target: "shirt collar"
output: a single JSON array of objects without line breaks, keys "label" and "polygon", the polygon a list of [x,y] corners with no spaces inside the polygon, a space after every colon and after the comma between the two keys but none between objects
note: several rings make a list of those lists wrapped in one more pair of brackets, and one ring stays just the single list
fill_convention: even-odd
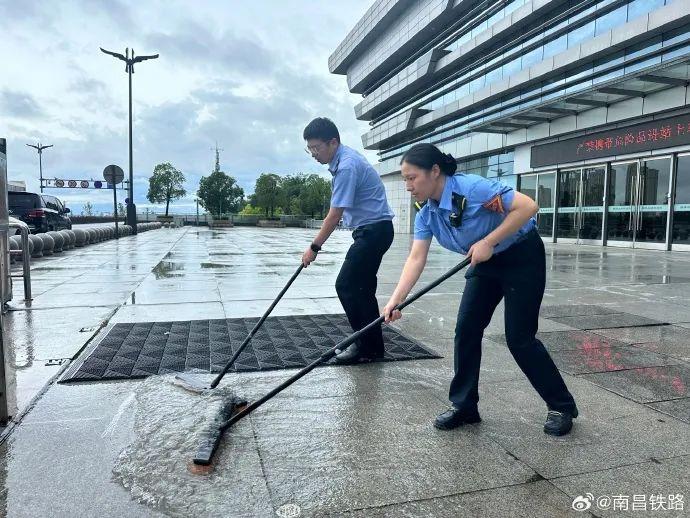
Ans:
[{"label": "shirt collar", "polygon": [[339,145],[332,159],[328,164],[328,169],[331,174],[334,175],[336,174],[339,163],[344,147],[341,143]]},{"label": "shirt collar", "polygon": [[429,207],[432,211],[436,212],[438,208],[450,211],[452,210],[452,195],[453,191],[452,186],[452,177],[446,175],[445,179],[445,183],[441,198],[439,202],[437,202],[430,198],[428,202]]}]

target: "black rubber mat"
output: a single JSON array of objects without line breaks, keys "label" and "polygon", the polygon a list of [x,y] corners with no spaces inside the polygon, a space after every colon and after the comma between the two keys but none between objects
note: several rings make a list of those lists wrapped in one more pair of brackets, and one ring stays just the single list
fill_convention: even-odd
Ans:
[{"label": "black rubber mat", "polygon": [[[256,318],[239,319],[116,324],[82,362],[77,361],[66,373],[60,382],[143,378],[151,375],[197,369],[219,372],[229,360],[259,319]],[[353,332],[344,314],[269,317],[235,362],[234,371],[254,371],[304,367]],[[428,348],[388,326],[383,326],[386,353],[383,362],[441,357]]]}]

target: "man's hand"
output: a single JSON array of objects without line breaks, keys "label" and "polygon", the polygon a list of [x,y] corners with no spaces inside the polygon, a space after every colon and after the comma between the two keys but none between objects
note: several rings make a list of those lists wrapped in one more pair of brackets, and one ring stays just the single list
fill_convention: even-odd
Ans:
[{"label": "man's hand", "polygon": [[302,264],[303,264],[305,268],[309,266],[309,264],[315,260],[317,255],[311,248],[311,246],[309,246],[305,251],[303,254],[302,259]]},{"label": "man's hand", "polygon": [[472,245],[468,252],[468,255],[471,256],[471,266],[487,261],[491,258],[493,254],[494,248],[486,239],[482,239]]},{"label": "man's hand", "polygon": [[402,317],[400,310],[393,310],[401,301],[396,298],[392,297],[383,309],[381,315],[385,317],[385,323],[389,323],[399,319]]}]

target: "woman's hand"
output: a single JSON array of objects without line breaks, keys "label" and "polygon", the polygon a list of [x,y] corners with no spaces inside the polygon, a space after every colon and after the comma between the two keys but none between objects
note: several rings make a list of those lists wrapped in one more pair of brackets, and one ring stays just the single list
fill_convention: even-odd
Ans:
[{"label": "woman's hand", "polygon": [[484,238],[474,243],[468,251],[468,255],[471,256],[471,264],[472,266],[489,260],[493,256],[494,247]]},{"label": "woman's hand", "polygon": [[402,317],[400,310],[393,310],[401,301],[394,297],[391,298],[382,310],[381,315],[385,317],[385,323],[389,323],[399,319]]}]

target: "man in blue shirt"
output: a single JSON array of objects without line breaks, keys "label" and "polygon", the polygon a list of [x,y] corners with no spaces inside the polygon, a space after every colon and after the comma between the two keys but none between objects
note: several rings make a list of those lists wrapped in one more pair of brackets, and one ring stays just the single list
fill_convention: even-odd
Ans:
[{"label": "man in blue shirt", "polygon": [[[352,235],[354,242],[349,249],[336,281],[336,290],[353,330],[358,331],[379,317],[379,309],[376,297],[377,273],[383,256],[390,246],[394,235],[392,221],[394,214],[388,204],[384,186],[376,171],[360,153],[342,144],[336,125],[328,118],[317,118],[310,122],[304,130],[303,137],[307,144],[306,150],[321,164],[327,164],[332,177],[332,193],[329,211],[318,234],[304,253],[302,260],[305,267],[315,260],[318,252],[342,219],[344,226],[354,229]],[[385,354],[381,327],[377,326],[335,357],[338,363],[352,363],[380,358]]]}]

